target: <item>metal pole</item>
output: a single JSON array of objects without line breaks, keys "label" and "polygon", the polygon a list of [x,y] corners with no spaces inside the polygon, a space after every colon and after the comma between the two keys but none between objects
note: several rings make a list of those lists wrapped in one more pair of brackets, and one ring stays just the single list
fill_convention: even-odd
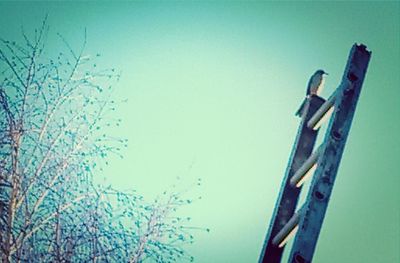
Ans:
[{"label": "metal pole", "polygon": [[304,207],[304,212],[299,222],[299,228],[293,244],[289,260],[290,263],[307,263],[311,262],[324,218],[338,169],[350,128],[370,58],[371,54],[364,45],[355,45],[351,49],[348,61],[344,73],[341,84],[337,90],[333,115],[330,121],[323,145],[322,151],[319,157],[317,168],[312,181]]},{"label": "metal pole", "polygon": [[280,247],[273,244],[272,240],[290,219],[294,214],[301,188],[292,187],[290,184],[290,179],[293,175],[310,155],[312,152],[316,139],[318,131],[316,131],[307,127],[307,123],[317,110],[324,102],[325,100],[317,96],[311,96],[308,100],[308,109],[300,124],[285,174],[270,224],[259,260],[260,263],[277,263],[281,261],[284,247]]}]

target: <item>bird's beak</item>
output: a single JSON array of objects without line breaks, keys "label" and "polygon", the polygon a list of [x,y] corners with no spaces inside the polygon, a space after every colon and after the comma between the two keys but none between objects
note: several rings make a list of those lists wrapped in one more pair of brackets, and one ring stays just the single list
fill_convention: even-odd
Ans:
[{"label": "bird's beak", "polygon": [[324,72],[325,75],[330,75],[326,72]]}]

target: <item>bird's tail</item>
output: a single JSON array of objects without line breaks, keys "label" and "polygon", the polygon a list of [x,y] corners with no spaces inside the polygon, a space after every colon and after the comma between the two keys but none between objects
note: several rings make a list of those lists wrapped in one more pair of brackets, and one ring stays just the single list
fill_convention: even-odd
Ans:
[{"label": "bird's tail", "polygon": [[300,117],[302,116],[305,109],[306,104],[307,100],[307,98],[305,98],[302,103],[298,110],[297,111],[295,115]]}]

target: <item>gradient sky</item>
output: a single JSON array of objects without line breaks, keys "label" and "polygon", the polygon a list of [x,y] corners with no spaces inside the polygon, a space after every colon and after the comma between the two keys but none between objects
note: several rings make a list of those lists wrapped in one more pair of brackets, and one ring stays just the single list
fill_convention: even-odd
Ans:
[{"label": "gradient sky", "polygon": [[372,57],[314,257],[314,262],[329,263],[345,262],[382,263],[400,262],[400,173],[398,167],[400,160],[400,3],[394,2],[149,2],[0,2],[0,36],[9,39],[19,38],[20,26],[24,25],[27,32],[39,26],[45,15],[49,14],[50,35],[48,48],[58,48],[51,38],[59,31],[77,49],[82,42],[85,27],[88,33],[87,54],[102,53],[102,67],[113,66],[122,71],[122,77],[115,89],[115,98],[129,100],[118,108],[115,114],[124,120],[122,126],[109,132],[130,140],[123,159],[113,158],[102,176],[119,189],[135,188],[149,200],[175,183],[183,189],[201,177],[203,185],[187,193],[188,198],[201,195],[202,199],[185,208],[180,212],[193,218],[193,225],[210,228],[211,232],[194,232],[197,241],[188,249],[198,263],[221,262],[238,263],[257,262],[299,122],[294,113],[304,97],[307,79],[319,67],[330,73],[322,96],[327,97],[339,84],[351,46],[356,42],[365,44],[372,52]]}]

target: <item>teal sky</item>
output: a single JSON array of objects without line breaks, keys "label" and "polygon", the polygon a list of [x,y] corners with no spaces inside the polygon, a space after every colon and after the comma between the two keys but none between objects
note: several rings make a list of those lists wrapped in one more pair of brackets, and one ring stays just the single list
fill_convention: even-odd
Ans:
[{"label": "teal sky", "polygon": [[[0,36],[9,39],[18,38],[21,24],[28,30],[39,26],[45,15],[49,13],[50,37],[59,32],[76,48],[82,43],[84,27],[88,34],[87,54],[102,53],[101,66],[113,66],[122,71],[122,77],[115,89],[115,98],[129,101],[120,105],[115,114],[124,121],[121,126],[108,132],[130,140],[123,159],[113,158],[102,175],[117,188],[134,188],[150,199],[180,180],[177,187],[183,189],[198,178],[202,179],[202,186],[187,193],[188,198],[201,195],[202,199],[180,211],[193,218],[193,225],[211,228],[211,233],[195,232],[196,243],[188,248],[198,263],[221,262],[237,263],[257,262],[299,122],[294,113],[304,97],[307,79],[319,67],[330,73],[322,96],[327,97],[339,84],[350,48],[355,42],[366,44],[372,52],[372,57],[315,254],[314,262],[332,263],[341,262],[387,263],[400,262],[400,174],[399,170],[400,154],[400,2],[111,2],[0,2]],[[58,48],[51,37],[48,48]]]}]

